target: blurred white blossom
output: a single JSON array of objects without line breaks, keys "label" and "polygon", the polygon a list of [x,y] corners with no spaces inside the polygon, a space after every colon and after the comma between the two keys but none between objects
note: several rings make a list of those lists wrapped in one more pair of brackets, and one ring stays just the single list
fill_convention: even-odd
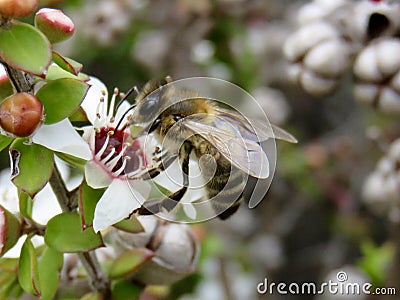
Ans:
[{"label": "blurred white blossom", "polygon": [[349,64],[349,49],[345,40],[341,38],[340,32],[331,24],[324,21],[316,21],[318,22],[308,23],[302,27],[287,39],[283,49],[285,56],[293,63],[288,68],[288,73],[290,80],[301,85],[304,90],[313,95],[324,95],[333,91],[339,83],[342,76],[346,70]]},{"label": "blurred white blossom", "polygon": [[190,226],[183,224],[165,222],[153,215],[149,216],[137,216],[145,230],[143,233],[133,234],[114,229],[110,233],[111,244],[117,253],[121,254],[125,251],[138,247],[145,247],[155,252],[156,256],[149,262],[144,265],[139,271],[134,274],[134,279],[145,284],[170,284],[186,276],[194,271],[197,264],[199,252],[199,244]]},{"label": "blurred white blossom", "polygon": [[364,183],[362,192],[364,201],[372,212],[379,215],[388,216],[394,216],[390,213],[400,206],[400,201],[400,138],[392,143],[388,152],[378,163],[375,169],[367,178]]},{"label": "blurred white blossom", "polygon": [[[375,104],[385,111],[396,111],[398,99],[396,81],[395,77],[397,70],[393,71],[397,64],[395,45],[400,28],[400,3],[388,1],[371,1],[367,0],[355,1],[336,1],[314,0],[303,5],[297,13],[298,27],[287,39],[283,49],[285,56],[291,63],[287,71],[289,79],[293,82],[299,84],[307,93],[318,96],[323,96],[333,92],[340,86],[341,80],[353,62],[356,78],[355,97],[361,101]],[[383,80],[387,83],[393,85],[388,89],[379,87]],[[385,61],[394,61],[390,68]]]},{"label": "blurred white blossom", "polygon": [[354,68],[354,72],[356,79],[356,84],[354,90],[354,96],[358,101],[372,105],[376,107],[380,110],[387,113],[400,113],[400,39],[396,38],[383,38],[372,43],[359,53],[355,61]]}]

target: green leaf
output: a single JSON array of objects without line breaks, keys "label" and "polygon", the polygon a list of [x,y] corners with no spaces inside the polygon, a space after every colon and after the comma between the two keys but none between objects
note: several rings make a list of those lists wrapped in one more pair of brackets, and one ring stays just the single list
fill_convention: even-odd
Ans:
[{"label": "green leaf", "polygon": [[59,66],[66,71],[74,75],[78,75],[80,71],[81,71],[83,66],[79,63],[54,51],[52,53],[52,60]]},{"label": "green leaf", "polygon": [[57,65],[51,64],[53,65],[50,65],[46,74],[46,80],[55,80],[63,78],[67,78],[78,79],[78,77],[66,71],[59,66]]},{"label": "green leaf", "polygon": [[9,297],[12,289],[18,279],[16,274],[4,273],[0,275],[0,299],[9,299],[12,297]]},{"label": "green leaf", "polygon": [[387,271],[389,268],[395,254],[395,250],[392,244],[388,243],[378,246],[369,241],[366,241],[361,246],[361,250],[363,257],[358,261],[358,265],[363,271],[369,275],[371,279],[374,286],[382,286],[385,282],[387,278]]},{"label": "green leaf", "polygon": [[104,246],[101,235],[94,232],[93,228],[88,228],[82,232],[81,220],[78,213],[72,212],[70,213],[62,213],[52,218],[47,224],[45,236],[45,243],[50,247],[60,252],[78,252],[89,251],[99,247]]},{"label": "green leaf", "polygon": [[[78,107],[80,108],[72,114],[69,118],[73,125],[81,127],[91,125],[90,121],[88,120],[86,112],[84,111],[82,107]],[[82,126],[80,125],[81,123],[82,125]]]},{"label": "green leaf", "polygon": [[119,278],[128,276],[132,274],[142,267],[145,263],[152,259],[156,254],[152,251],[148,249],[144,248],[134,248],[136,249],[129,250],[125,252],[115,259],[111,266],[109,270],[109,276],[112,278]]},{"label": "green leaf", "polygon": [[48,124],[56,123],[69,116],[78,109],[89,88],[89,85],[76,79],[66,78],[61,78],[48,83],[38,90],[36,95],[44,105],[46,116],[45,123]]},{"label": "green leaf", "polygon": [[16,186],[26,193],[32,198],[34,198],[35,194],[43,188],[48,181],[52,173],[54,160],[52,151],[40,145],[34,144],[27,145],[24,139],[16,139],[10,147],[10,154],[12,162],[12,174],[11,179]]},{"label": "green leaf", "polygon": [[120,280],[115,283],[112,288],[112,295],[114,300],[134,300],[139,299],[139,298],[143,291],[143,288],[131,282],[123,280]]},{"label": "green leaf", "polygon": [[105,189],[93,189],[87,185],[85,180],[81,185],[79,189],[79,197],[78,201],[80,216],[81,214],[81,219],[82,229],[84,230],[89,227],[92,226],[94,215],[95,208],[98,201],[104,193]]},{"label": "green leaf", "polygon": [[1,151],[7,147],[13,140],[13,138],[5,136],[5,135],[0,134],[0,151]]},{"label": "green leaf", "polygon": [[5,257],[7,258],[1,258],[0,261],[0,274],[9,273],[13,273],[17,274],[18,272],[18,266],[19,262],[18,258],[9,258]]},{"label": "green leaf", "polygon": [[19,299],[19,298],[23,292],[18,282],[18,270],[19,258],[1,258],[0,261],[0,299]]},{"label": "green leaf", "polygon": [[19,206],[19,211],[22,217],[29,219],[33,218],[32,217],[33,200],[29,195],[25,193],[20,190],[18,190]]},{"label": "green leaf", "polygon": [[27,237],[22,247],[20,255],[19,266],[18,279],[21,286],[27,293],[37,296],[41,296],[38,267],[37,255],[34,247],[31,241],[30,237]]},{"label": "green leaf", "polygon": [[19,219],[10,212],[2,206],[0,204],[0,256],[2,255],[14,246],[18,240],[21,235],[21,225]]},{"label": "green leaf", "polygon": [[14,93],[11,83],[6,75],[2,75],[1,77],[0,75],[0,100],[2,100],[6,98]]},{"label": "green leaf", "polygon": [[85,82],[89,81],[90,80],[90,76],[84,73],[80,72],[78,75],[78,80]]},{"label": "green leaf", "polygon": [[34,27],[25,23],[14,23],[7,27],[5,26],[0,27],[0,56],[6,63],[15,68],[32,74],[40,76],[45,72],[51,61],[51,47],[49,42],[43,33],[42,33]]},{"label": "green leaf", "polygon": [[140,233],[145,231],[142,225],[138,219],[133,215],[130,215],[132,216],[128,219],[123,220],[113,225],[115,227],[120,230],[125,231],[131,233]]},{"label": "green leaf", "polygon": [[40,299],[43,300],[49,300],[53,299],[57,291],[59,283],[59,272],[63,264],[63,254],[51,248],[46,247],[39,261],[39,276],[42,284],[41,288],[42,292]]}]

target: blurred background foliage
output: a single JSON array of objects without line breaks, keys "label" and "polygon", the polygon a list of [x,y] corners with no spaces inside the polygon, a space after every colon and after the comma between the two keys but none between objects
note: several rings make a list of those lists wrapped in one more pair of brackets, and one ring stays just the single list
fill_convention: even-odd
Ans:
[{"label": "blurred background foliage", "polygon": [[[197,273],[170,287],[150,287],[142,299],[216,299],[287,299],[282,295],[258,295],[255,287],[267,277],[271,282],[311,282],[320,283],[328,279],[333,270],[346,270],[350,279],[367,281],[377,286],[399,286],[398,252],[399,244],[398,211],[393,211],[391,220],[387,214],[378,214],[362,201],[362,187],[365,179],[388,148],[391,142],[400,136],[400,128],[396,119],[355,103],[352,94],[351,75],[345,77],[339,90],[330,96],[312,97],[288,82],[285,70],[288,63],[283,57],[282,46],[286,38],[294,29],[293,16],[303,2],[283,0],[116,0],[81,0],[45,1],[41,5],[62,8],[75,24],[76,31],[73,38],[56,46],[59,52],[84,64],[84,73],[99,77],[110,89],[115,86],[124,92],[135,85],[140,86],[150,79],[171,75],[175,79],[197,76],[210,76],[229,80],[253,94],[262,104],[271,120],[294,134],[300,140],[298,145],[278,143],[278,159],[276,175],[266,198],[256,209],[249,210],[244,204],[236,215],[224,222],[217,220],[193,226],[203,246]],[[289,299],[337,299],[327,295],[296,295]],[[347,299],[390,299],[390,297],[359,297],[352,296]],[[2,152],[1,167],[8,166],[7,153]]]}]

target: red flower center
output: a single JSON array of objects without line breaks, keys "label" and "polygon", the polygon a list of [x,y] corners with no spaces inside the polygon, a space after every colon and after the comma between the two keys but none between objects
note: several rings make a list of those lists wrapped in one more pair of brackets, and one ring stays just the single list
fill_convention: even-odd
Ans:
[{"label": "red flower center", "polygon": [[96,156],[100,155],[99,160],[112,172],[117,172],[117,175],[124,174],[128,174],[137,170],[143,165],[147,164],[146,158],[144,154],[139,141],[135,140],[128,142],[129,137],[130,139],[129,133],[123,130],[116,130],[113,128],[102,127],[95,135],[95,152]]}]

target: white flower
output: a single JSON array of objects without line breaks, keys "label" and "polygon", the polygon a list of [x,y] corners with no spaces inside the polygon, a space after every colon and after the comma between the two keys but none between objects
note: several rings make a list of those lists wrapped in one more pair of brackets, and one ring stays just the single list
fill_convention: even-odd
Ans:
[{"label": "white flower", "polygon": [[57,123],[48,125],[42,125],[35,134],[31,138],[34,143],[41,145],[45,147],[54,151],[65,153],[82,159],[87,160],[91,158],[89,147],[79,135],[74,128],[68,118],[66,118]]},{"label": "white flower", "polygon": [[115,102],[119,91],[115,90],[108,105],[106,87],[97,79],[93,78],[89,82],[92,86],[82,104],[88,118],[92,125],[82,128],[84,132],[83,137],[88,144],[91,152],[91,159],[85,164],[85,177],[88,185],[95,189],[108,187],[97,204],[94,215],[93,228],[97,232],[127,217],[146,200],[150,190],[150,184],[141,180],[129,180],[128,176],[138,171],[141,166],[147,165],[145,156],[138,140],[131,139],[128,123],[128,117],[125,113],[129,110],[130,104],[124,100],[119,106],[114,117]]}]

